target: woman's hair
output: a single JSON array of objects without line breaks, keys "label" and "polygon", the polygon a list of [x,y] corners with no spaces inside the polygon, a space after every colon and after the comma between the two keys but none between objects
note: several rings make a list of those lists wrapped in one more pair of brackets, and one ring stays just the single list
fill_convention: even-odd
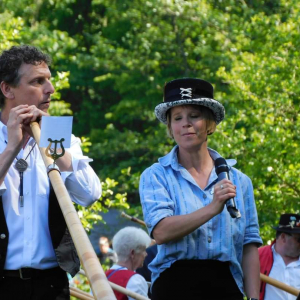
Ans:
[{"label": "woman's hair", "polygon": [[151,240],[148,234],[144,230],[134,227],[130,226],[124,228],[117,232],[113,238],[112,246],[113,244],[113,250],[117,253],[118,261],[126,261],[129,259],[132,249],[137,253],[142,251],[150,245]]},{"label": "woman's hair", "polygon": [[[206,120],[206,124],[207,134],[210,135],[214,133],[216,129],[216,123],[214,115],[212,111],[208,108],[204,106],[198,105],[192,105],[193,107],[199,111],[200,111],[202,117]],[[171,126],[171,110],[173,109],[169,109],[166,113],[167,119],[167,133],[169,137],[173,138],[173,136]],[[183,107],[188,106],[186,105],[182,105]]]}]

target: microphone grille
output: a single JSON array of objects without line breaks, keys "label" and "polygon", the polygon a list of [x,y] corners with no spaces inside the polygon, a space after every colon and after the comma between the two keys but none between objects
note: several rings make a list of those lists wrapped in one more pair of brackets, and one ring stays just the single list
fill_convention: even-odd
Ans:
[{"label": "microphone grille", "polygon": [[218,175],[223,172],[229,172],[229,170],[226,160],[222,157],[220,157],[215,160],[215,170],[217,175]]}]

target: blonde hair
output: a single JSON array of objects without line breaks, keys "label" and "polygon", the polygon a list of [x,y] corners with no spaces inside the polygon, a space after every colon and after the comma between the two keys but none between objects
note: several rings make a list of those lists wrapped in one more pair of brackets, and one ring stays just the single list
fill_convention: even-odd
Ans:
[{"label": "blonde hair", "polygon": [[[201,112],[201,115],[206,122],[206,126],[207,134],[210,135],[214,133],[216,129],[217,124],[216,123],[214,115],[211,109],[201,105],[191,105],[200,112]],[[172,108],[166,112],[167,120],[167,135],[173,139],[173,137],[171,125],[171,112]],[[182,105],[184,107],[188,105]]]}]

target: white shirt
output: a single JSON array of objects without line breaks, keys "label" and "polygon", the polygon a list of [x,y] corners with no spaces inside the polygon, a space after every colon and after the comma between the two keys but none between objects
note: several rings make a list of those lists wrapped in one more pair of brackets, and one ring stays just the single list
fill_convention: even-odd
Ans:
[{"label": "white shirt", "polygon": [[[300,289],[300,257],[298,260],[286,265],[283,259],[280,254],[276,252],[274,245],[272,247],[274,261],[269,277],[273,278],[282,282],[297,289]],[[297,297],[280,289],[266,283],[265,295],[264,300],[296,300]]]},{"label": "white shirt", "polygon": [[[54,267],[58,265],[51,241],[48,223],[48,207],[50,188],[50,183],[47,174],[45,165],[43,161],[37,145],[36,145],[26,160],[28,164],[28,168],[23,174],[23,184],[24,206],[20,208],[19,195],[20,178],[19,173],[14,166],[16,159],[14,161],[0,187],[0,195],[2,198],[5,217],[9,232],[9,241],[4,269],[14,270],[23,267],[28,267],[40,269],[45,269]],[[70,148],[65,150],[72,155],[72,162],[73,172],[62,172],[61,176],[69,192],[71,199],[78,204],[83,206],[87,206],[91,204],[101,196],[101,185],[98,177],[89,165],[90,159],[82,154],[80,146],[80,139],[72,135]],[[0,121],[0,153],[2,153],[6,147],[7,135],[7,127]],[[31,137],[24,150],[23,148],[16,157],[25,159],[27,155],[34,145],[35,141]]]},{"label": "white shirt", "polygon": [[[126,289],[141,295],[148,298],[148,285],[145,279],[140,274],[136,273],[135,275],[131,276],[126,286]],[[128,270],[128,269],[119,265],[115,264],[110,269],[112,270],[122,268],[122,270]],[[128,296],[128,299],[131,300],[135,300],[135,299]]]}]

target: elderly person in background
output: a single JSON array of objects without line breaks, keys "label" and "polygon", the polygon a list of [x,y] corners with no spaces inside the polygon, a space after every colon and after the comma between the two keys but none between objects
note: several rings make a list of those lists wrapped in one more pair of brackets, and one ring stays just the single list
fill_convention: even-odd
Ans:
[{"label": "elderly person in background", "polygon": [[105,264],[110,268],[113,264],[117,262],[117,256],[115,252],[110,247],[108,238],[104,236],[101,236],[98,241],[100,253],[99,256],[98,256],[102,265]]},{"label": "elderly person in background", "polygon": [[[225,116],[223,105],[213,98],[213,87],[209,82],[200,79],[186,78],[170,81],[164,87],[164,101],[155,108],[156,117],[168,127],[169,134],[177,144],[169,153],[143,172],[140,182],[140,195],[145,221],[150,234],[158,243],[158,253],[149,267],[152,272],[152,300],[178,299],[213,300],[243,300],[243,292],[250,299],[257,299],[259,294],[259,260],[257,247],[262,243],[260,236],[252,184],[248,176],[233,167],[235,160],[226,160],[223,166],[229,165],[230,180],[226,179],[219,180],[215,167],[218,161],[223,160],[218,152],[208,147],[208,139]],[[224,206],[228,200],[234,198],[241,217],[236,213],[234,218]]]},{"label": "elderly person in background", "polygon": [[[146,249],[150,244],[151,240],[147,233],[141,229],[129,226],[124,228],[117,232],[113,238],[113,249],[117,254],[118,259],[117,264],[113,265],[106,273],[107,279],[112,282],[121,286],[129,290],[144,296],[147,297],[148,289],[147,283],[143,277],[135,272],[136,269],[142,267],[145,257],[147,256]],[[134,299],[116,291],[114,291],[116,298],[119,300]]]}]

